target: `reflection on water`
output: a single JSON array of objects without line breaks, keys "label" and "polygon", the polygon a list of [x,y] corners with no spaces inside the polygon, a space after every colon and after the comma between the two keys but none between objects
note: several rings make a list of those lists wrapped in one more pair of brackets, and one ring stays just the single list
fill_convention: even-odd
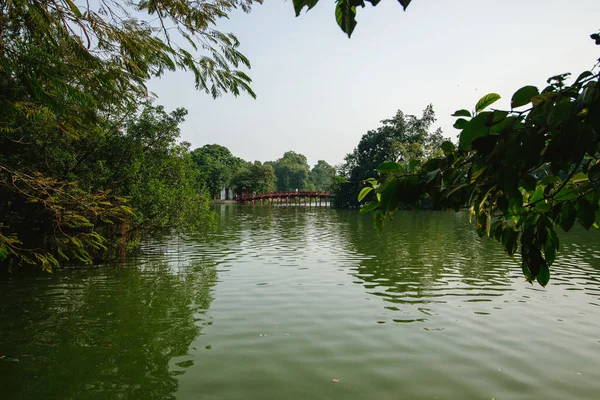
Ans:
[{"label": "reflection on water", "polygon": [[423,321],[422,312],[429,313],[428,308],[412,307],[420,304],[445,303],[463,297],[462,301],[491,301],[490,297],[502,296],[504,292],[511,291],[511,279],[520,274],[520,269],[515,267],[515,261],[504,256],[499,246],[491,241],[481,241],[467,223],[465,214],[435,213],[422,214],[414,213],[401,213],[396,221],[379,235],[374,235],[370,222],[363,219],[350,220],[344,235],[355,250],[364,254],[376,254],[377,258],[366,259],[359,265],[355,274],[356,283],[362,283],[369,293],[378,296],[395,305],[386,308],[395,310],[399,307],[419,311],[415,315],[416,321]]},{"label": "reflection on water", "polygon": [[129,258],[125,264],[61,271],[54,276],[1,278],[0,285],[0,360],[0,391],[10,398],[347,399],[492,399],[595,399],[600,388],[600,251],[597,232],[579,230],[562,237],[563,249],[553,270],[551,284],[545,289],[524,282],[517,259],[507,257],[497,242],[478,238],[464,213],[402,212],[377,235],[368,216],[326,209],[222,206],[218,208],[221,230],[208,239],[190,236],[148,240],[139,256]]},{"label": "reflection on water", "polygon": [[142,258],[133,258],[123,265],[94,268],[60,270],[53,275],[4,277],[0,286],[0,361],[0,393],[2,398],[35,399],[102,399],[115,398],[148,399],[165,399],[171,397],[177,386],[177,373],[182,372],[184,366],[170,365],[170,359],[187,354],[189,345],[207,323],[205,312],[212,300],[210,289],[216,279],[214,265],[199,262],[185,263],[185,268],[178,264],[176,250],[178,246],[175,241],[161,244],[157,249],[148,245]]}]

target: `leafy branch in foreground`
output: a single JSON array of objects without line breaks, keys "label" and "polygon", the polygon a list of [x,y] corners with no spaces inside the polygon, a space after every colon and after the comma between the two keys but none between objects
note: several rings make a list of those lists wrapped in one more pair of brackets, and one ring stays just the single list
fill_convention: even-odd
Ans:
[{"label": "leafy branch in foreground", "polygon": [[[106,249],[105,238],[98,233],[98,226],[122,224],[134,213],[130,208],[124,205],[125,200],[111,195],[108,191],[92,193],[82,190],[73,182],[66,183],[53,178],[46,177],[38,173],[31,175],[13,171],[0,165],[0,194],[6,197],[5,191],[14,193],[13,199],[19,203],[1,207],[4,212],[14,214],[14,209],[27,210],[18,220],[14,215],[12,221],[15,226],[25,227],[30,230],[46,230],[53,233],[46,236],[34,246],[24,246],[18,236],[32,236],[32,233],[10,231],[11,227],[0,224],[0,261],[8,260],[28,264],[40,264],[43,270],[49,272],[59,264],[58,259],[78,261],[88,264],[92,264],[94,252]],[[45,219],[45,225],[41,226],[36,222],[40,218]]]},{"label": "leafy branch in foreground", "polygon": [[[251,67],[248,59],[239,52],[239,42],[235,35],[216,31],[216,22],[237,8],[246,11],[262,0],[211,0],[203,1],[163,0],[74,2],[70,0],[0,0],[0,268],[28,264],[40,264],[44,270],[50,270],[61,259],[88,263],[110,253],[111,244],[127,244],[129,231],[144,228],[183,227],[210,223],[210,212],[198,172],[192,162],[187,144],[176,144],[179,132],[176,126],[184,118],[181,110],[168,117],[162,109],[144,107],[150,96],[146,86],[147,80],[170,70],[185,70],[193,73],[196,87],[216,97],[224,93],[239,94],[244,91],[254,96],[244,69]],[[141,119],[137,125],[131,120],[137,116]],[[199,213],[208,218],[195,218]]]},{"label": "leafy branch in foreground", "polygon": [[[27,83],[26,87],[49,100],[58,100],[67,93],[78,94],[94,104],[94,95],[102,94],[102,100],[112,92],[126,100],[135,102],[141,95],[147,95],[145,81],[168,70],[183,69],[194,73],[196,87],[216,97],[225,91],[237,95],[243,90],[255,96],[249,85],[251,80],[244,72],[234,69],[241,66],[250,67],[249,61],[238,49],[240,43],[234,34],[220,32],[214,28],[218,19],[227,17],[229,12],[238,8],[248,13],[252,4],[262,0],[213,0],[198,2],[178,0],[159,0],[132,2],[105,0],[77,5],[69,0],[32,1],[8,0],[0,4],[0,58],[2,69],[13,70],[15,79]],[[62,78],[60,72],[67,68],[71,73]]]},{"label": "leafy branch in foreground", "polygon": [[[377,192],[377,199],[364,205],[360,212],[374,211],[375,228],[381,229],[385,219],[393,214],[401,203],[416,206],[421,198],[430,198],[434,208],[459,210],[467,208],[477,224],[477,233],[481,236],[487,235],[501,242],[508,254],[512,256],[519,250],[524,275],[529,282],[536,280],[544,287],[550,279],[549,267],[555,260],[559,242],[555,227],[559,226],[566,232],[572,228],[576,221],[586,229],[600,226],[600,75],[596,66],[590,71],[585,71],[568,85],[569,73],[548,78],[548,86],[541,91],[533,86],[525,86],[512,95],[510,110],[488,109],[501,96],[489,93],[479,101],[472,112],[464,109],[456,111],[453,116],[457,117],[454,127],[460,130],[458,148],[450,141],[442,143],[443,157],[431,159],[424,164],[420,172],[407,174],[400,163],[386,162],[380,165],[378,171],[386,177],[378,181],[373,179],[365,181],[366,186],[358,196],[361,201],[370,190]],[[591,36],[598,42],[599,34]]]},{"label": "leafy branch in foreground", "polygon": [[[381,0],[336,0],[335,17],[340,28],[349,36],[350,38],[357,24],[356,17],[358,6],[364,8],[366,5],[365,1],[374,6],[378,5]],[[320,0],[293,0],[294,9],[297,17],[298,17],[305,6],[309,10],[313,8]],[[398,0],[398,1],[405,11],[412,0]]]}]

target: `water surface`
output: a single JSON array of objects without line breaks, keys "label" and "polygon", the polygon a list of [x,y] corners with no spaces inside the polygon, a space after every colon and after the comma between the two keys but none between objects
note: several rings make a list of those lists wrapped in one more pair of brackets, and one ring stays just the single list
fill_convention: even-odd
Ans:
[{"label": "water surface", "polygon": [[377,236],[369,219],[353,212],[322,209],[220,206],[220,231],[209,238],[178,236],[145,241],[140,254],[129,257],[121,264],[59,270],[54,275],[21,275],[0,277],[0,394],[9,399],[511,399],[597,399],[600,392],[600,250],[598,233],[580,230],[561,236],[562,248],[547,289],[525,283],[517,261],[506,256],[497,241],[478,238],[464,213],[402,212]]}]

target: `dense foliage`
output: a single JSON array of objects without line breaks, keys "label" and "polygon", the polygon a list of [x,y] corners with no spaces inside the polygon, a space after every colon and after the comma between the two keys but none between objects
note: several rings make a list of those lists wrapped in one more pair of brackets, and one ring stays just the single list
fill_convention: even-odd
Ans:
[{"label": "dense foliage", "polygon": [[256,160],[254,163],[248,163],[247,167],[239,170],[232,178],[231,185],[238,196],[251,193],[270,193],[275,191],[276,187],[276,177],[272,165],[264,164]]},{"label": "dense foliage", "polygon": [[335,182],[336,171],[334,167],[329,164],[324,160],[318,160],[317,164],[310,170],[309,175],[309,180],[308,189],[312,191],[319,191],[328,192],[332,190]]},{"label": "dense foliage", "polygon": [[226,147],[216,144],[209,144],[192,151],[192,158],[199,168],[202,174],[202,178],[206,183],[212,198],[215,199],[223,187],[229,187],[235,174],[247,167],[246,162],[238,157],[234,157]]},{"label": "dense foliage", "polygon": [[339,173],[344,181],[336,185],[334,205],[339,208],[352,208],[360,206],[355,194],[361,190],[364,180],[371,179],[378,179],[381,175],[377,169],[379,165],[387,161],[394,161],[408,170],[417,171],[426,159],[442,154],[440,146],[444,139],[439,128],[431,133],[431,128],[435,120],[434,108],[430,105],[425,108],[421,117],[405,114],[399,110],[392,118],[381,121],[382,126],[363,135],[358,145],[351,153],[346,156],[343,164],[339,166]]},{"label": "dense foliage", "polygon": [[131,232],[146,227],[184,226],[206,222],[206,200],[202,195],[202,186],[185,144],[177,144],[178,126],[185,114],[181,109],[167,115],[161,108],[144,104],[148,97],[145,81],[168,70],[183,69],[194,73],[196,87],[216,97],[224,92],[254,94],[248,85],[251,79],[237,67],[249,67],[249,62],[238,50],[239,43],[235,36],[214,30],[215,22],[237,7],[247,12],[253,0],[213,0],[206,2],[167,0],[124,2],[109,0],[78,5],[69,0],[32,1],[8,0],[0,4],[0,264],[11,267],[22,264],[36,264],[49,271],[62,259],[88,263],[111,252],[117,243],[124,247],[132,238]]},{"label": "dense foliage", "polygon": [[103,146],[96,147],[88,162],[91,172],[100,174],[94,179],[100,180],[98,187],[109,187],[112,192],[128,198],[128,204],[134,211],[131,225],[139,229],[161,229],[172,227],[182,230],[191,229],[195,231],[210,228],[213,222],[208,206],[208,197],[202,190],[207,186],[200,171],[192,160],[188,142],[179,143],[179,126],[187,112],[182,108],[167,114],[162,107],[153,107],[148,105],[127,124],[124,134],[110,136]]},{"label": "dense foliage", "polygon": [[202,172],[202,178],[206,183],[214,198],[222,188],[232,188],[237,195],[256,193],[268,193],[278,191],[305,191],[327,191],[331,189],[335,179],[335,167],[320,159],[314,167],[310,170],[305,155],[291,151],[285,152],[282,157],[274,161],[269,161],[262,163],[260,161],[248,162],[232,155],[228,149],[219,145],[206,145],[201,148],[192,151],[192,157]]},{"label": "dense foliage", "polygon": [[273,162],[269,162],[268,164],[272,165],[277,179],[277,190],[282,191],[289,191],[302,190],[307,189],[309,172],[310,168],[304,155],[291,151],[286,151],[282,157]]},{"label": "dense foliage", "polygon": [[[185,115],[185,110],[180,109],[168,114],[160,107],[154,107],[148,104],[141,112],[133,114],[111,130],[73,140],[56,130],[24,127],[20,141],[9,140],[7,136],[0,137],[1,149],[0,206],[2,222],[0,236],[0,260],[11,266],[21,263],[41,264],[46,271],[54,267],[62,260],[92,263],[95,259],[115,255],[117,248],[128,247],[137,242],[139,231],[172,227],[183,229],[209,229],[213,222],[208,207],[208,198],[202,195],[198,169],[191,159],[187,144],[178,144],[179,126]],[[9,167],[14,164],[28,172],[23,172]]]},{"label": "dense foliage", "polygon": [[[379,165],[379,172],[387,174],[381,182],[369,181],[359,197],[374,189],[378,196],[360,211],[375,210],[375,224],[380,229],[385,218],[395,211],[401,203],[414,205],[422,197],[429,197],[436,208],[458,210],[466,206],[476,221],[478,234],[490,236],[501,242],[509,255],[520,253],[523,272],[528,281],[546,285],[550,277],[549,267],[555,260],[559,244],[556,227],[568,232],[577,222],[586,229],[600,226],[600,76],[597,63],[594,69],[582,72],[573,80],[568,73],[549,78],[546,87],[541,90],[534,86],[524,86],[512,95],[510,110],[488,109],[500,96],[494,93],[484,96],[471,111],[463,109],[456,111],[456,128],[460,130],[458,148],[451,142],[442,143],[444,156],[432,159],[425,163],[420,173],[412,173],[399,163],[388,162]],[[592,38],[600,45],[600,34],[593,34]]]}]

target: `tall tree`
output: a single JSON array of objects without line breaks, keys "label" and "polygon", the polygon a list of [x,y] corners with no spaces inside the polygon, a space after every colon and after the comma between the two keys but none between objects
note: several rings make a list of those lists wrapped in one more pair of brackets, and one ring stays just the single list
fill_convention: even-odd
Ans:
[{"label": "tall tree", "polygon": [[420,118],[413,115],[406,115],[399,109],[392,118],[381,121],[382,125],[376,129],[368,131],[361,139],[353,152],[345,157],[345,162],[339,167],[339,172],[348,182],[337,185],[334,203],[337,207],[355,207],[359,205],[355,195],[362,186],[362,182],[370,178],[377,178],[381,176],[377,169],[380,164],[391,161],[400,163],[413,170],[417,170],[424,160],[437,154],[441,150],[436,150],[443,140],[440,129],[430,132],[435,119],[435,114],[432,106],[428,105],[424,110]]},{"label": "tall tree", "polygon": [[309,182],[313,190],[324,191],[329,191],[332,187],[334,180],[336,172],[335,168],[329,164],[324,160],[319,160],[309,173]]},{"label": "tall tree", "polygon": [[[129,198],[128,204],[134,212],[131,224],[139,229],[175,227],[181,230],[186,229],[200,230],[212,227],[213,218],[209,210],[208,197],[204,191],[199,171],[190,154],[188,142],[178,143],[180,135],[180,126],[187,112],[184,108],[167,113],[162,106],[147,105],[140,114],[128,122],[123,134],[110,137],[105,147],[95,150],[100,157],[94,157],[97,163],[103,163],[109,173],[107,182],[101,182],[100,187],[109,187],[113,192]],[[115,164],[107,164],[107,160],[112,160]],[[95,169],[96,164],[89,167]]]},{"label": "tall tree", "polygon": [[257,160],[246,168],[240,169],[233,177],[231,183],[238,195],[241,195],[245,193],[270,193],[275,191],[276,183],[276,177],[272,166],[267,164],[262,164]]},{"label": "tall tree", "polygon": [[237,171],[245,167],[245,162],[239,158],[232,155],[230,151],[225,147],[217,144],[209,144],[192,151],[192,158],[199,168],[202,177],[206,184],[213,199],[216,198],[224,186],[229,186],[232,178]]},{"label": "tall tree", "polygon": [[308,182],[309,166],[306,157],[299,153],[292,151],[288,151],[279,159],[271,163],[274,169],[277,180],[277,190],[282,191],[304,190],[307,186]]}]

